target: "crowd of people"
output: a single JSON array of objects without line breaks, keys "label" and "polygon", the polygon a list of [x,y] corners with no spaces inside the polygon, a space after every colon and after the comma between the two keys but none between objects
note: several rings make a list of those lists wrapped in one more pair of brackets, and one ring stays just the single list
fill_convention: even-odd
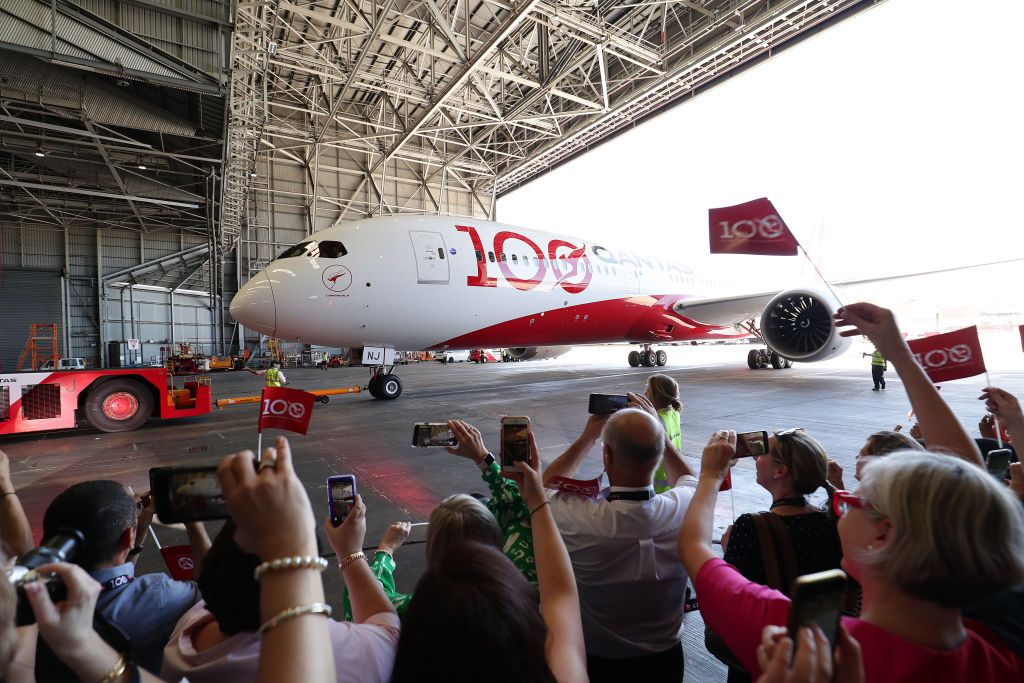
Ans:
[{"label": "crowd of people", "polygon": [[[0,667],[5,681],[304,681],[682,681],[685,657],[681,639],[685,595],[692,584],[707,628],[706,647],[729,667],[729,679],[763,683],[1024,680],[1024,477],[1016,461],[1004,482],[986,470],[986,458],[910,353],[890,311],[868,304],[851,304],[835,316],[844,336],[864,334],[898,374],[918,419],[915,437],[896,430],[872,432],[857,457],[855,490],[844,491],[843,474],[819,441],[802,428],[777,431],[755,458],[756,482],[765,492],[765,513],[739,516],[714,549],[712,538],[716,497],[736,459],[737,433],[725,429],[711,434],[695,472],[680,454],[681,406],[676,382],[663,375],[650,376],[645,393],[629,394],[629,407],[609,415],[592,415],[569,447],[542,470],[536,438],[529,435],[529,457],[504,472],[474,426],[456,419],[448,423],[458,442],[449,452],[477,465],[491,497],[457,494],[442,500],[429,519],[425,571],[410,594],[397,591],[395,553],[410,533],[407,522],[391,525],[373,554],[363,553],[368,510],[359,495],[341,525],[322,525],[346,589],[340,615],[326,602],[321,574],[329,566],[318,545],[313,511],[284,437],[256,456],[247,451],[224,457],[217,474],[232,517],[211,542],[200,523],[187,526],[198,581],[176,581],[163,574],[136,574],[134,565],[153,514],[152,501],[111,480],[88,481],[72,486],[52,500],[43,519],[44,538],[76,530],[86,539],[73,564],[52,561],[33,570],[41,578],[56,577],[65,593],[53,591],[54,580],[26,581],[22,587],[36,624],[15,627],[16,592],[10,582],[0,582]],[[837,568],[846,573],[849,587],[834,643],[818,625],[787,631],[794,578]],[[32,552],[32,535],[11,481],[6,457],[0,453],[0,539],[9,558]],[[992,386],[980,398],[1016,444],[1024,443],[1024,414],[1015,396]],[[576,479],[587,455],[600,445],[607,487]],[[808,497],[824,488],[829,502],[823,510],[811,505]]]}]

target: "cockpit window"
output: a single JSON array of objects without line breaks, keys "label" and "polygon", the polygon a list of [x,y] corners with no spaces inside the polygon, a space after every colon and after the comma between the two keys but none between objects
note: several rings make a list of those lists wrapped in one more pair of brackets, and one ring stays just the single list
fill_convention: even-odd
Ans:
[{"label": "cockpit window", "polygon": [[348,253],[342,242],[326,240],[316,241],[315,240],[302,242],[286,250],[276,258],[280,259],[296,257],[321,258],[327,258],[334,259],[343,257]]}]

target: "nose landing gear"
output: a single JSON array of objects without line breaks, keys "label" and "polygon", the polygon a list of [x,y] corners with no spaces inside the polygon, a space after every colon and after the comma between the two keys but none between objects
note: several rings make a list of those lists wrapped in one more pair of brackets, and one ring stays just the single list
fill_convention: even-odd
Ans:
[{"label": "nose landing gear", "polygon": [[629,352],[628,357],[628,362],[631,367],[637,367],[641,365],[645,367],[664,366],[667,362],[667,353],[662,350],[653,350],[650,344],[644,344],[642,350],[634,350]]},{"label": "nose landing gear", "polygon": [[402,384],[398,376],[392,373],[394,366],[385,366],[375,367],[367,386],[368,391],[374,398],[382,400],[392,400],[397,398],[401,395],[403,388]]}]

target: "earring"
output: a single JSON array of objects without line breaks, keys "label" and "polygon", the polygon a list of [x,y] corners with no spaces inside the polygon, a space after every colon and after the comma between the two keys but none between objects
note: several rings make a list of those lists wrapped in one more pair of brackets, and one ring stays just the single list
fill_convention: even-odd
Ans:
[{"label": "earring", "polygon": [[873,551],[874,549],[874,548],[873,544],[869,544],[867,547],[867,548],[869,551]]}]

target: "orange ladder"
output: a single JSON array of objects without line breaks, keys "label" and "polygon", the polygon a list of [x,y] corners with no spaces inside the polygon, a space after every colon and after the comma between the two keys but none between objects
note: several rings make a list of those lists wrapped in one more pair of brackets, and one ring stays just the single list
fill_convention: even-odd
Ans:
[{"label": "orange ladder", "polygon": [[[32,323],[30,329],[30,336],[23,350],[18,362],[18,371],[28,369],[32,371],[37,371],[45,361],[51,361],[52,369],[57,370],[59,363],[59,350],[57,338],[57,323]],[[26,362],[31,359],[31,365],[26,368]]]}]

